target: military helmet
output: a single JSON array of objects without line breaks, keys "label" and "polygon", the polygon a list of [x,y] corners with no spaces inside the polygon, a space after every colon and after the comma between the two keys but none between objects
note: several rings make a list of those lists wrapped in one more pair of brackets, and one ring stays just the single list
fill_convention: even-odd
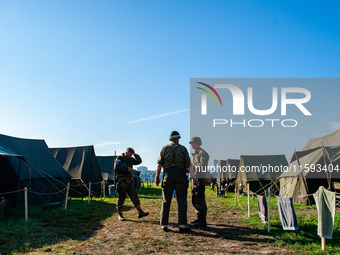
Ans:
[{"label": "military helmet", "polygon": [[172,131],[169,136],[169,140],[176,139],[182,138],[181,137],[180,135],[179,132],[175,131]]},{"label": "military helmet", "polygon": [[202,144],[201,139],[198,137],[192,137],[189,143],[191,144],[192,143],[196,143],[200,145]]}]

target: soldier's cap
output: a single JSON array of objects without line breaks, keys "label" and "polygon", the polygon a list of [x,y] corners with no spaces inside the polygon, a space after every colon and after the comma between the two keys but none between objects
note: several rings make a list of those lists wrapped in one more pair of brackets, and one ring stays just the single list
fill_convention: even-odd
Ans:
[{"label": "soldier's cap", "polygon": [[202,144],[202,142],[200,138],[201,137],[192,137],[189,143],[189,144],[194,143],[196,143],[200,145]]},{"label": "soldier's cap", "polygon": [[126,149],[126,152],[130,152],[133,153],[133,148],[129,147]]},{"label": "soldier's cap", "polygon": [[176,139],[180,139],[181,137],[179,133],[180,132],[174,131],[172,131],[169,136],[169,140]]}]

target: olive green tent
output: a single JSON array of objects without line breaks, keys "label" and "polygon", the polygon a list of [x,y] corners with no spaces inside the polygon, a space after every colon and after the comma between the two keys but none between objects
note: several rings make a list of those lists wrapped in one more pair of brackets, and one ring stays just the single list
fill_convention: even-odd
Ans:
[{"label": "olive green tent", "polygon": [[[101,185],[103,180],[102,176],[95,153],[94,147],[92,146],[71,147],[67,148],[49,148],[55,158],[72,177],[73,179],[73,184],[83,185],[83,188],[79,188],[77,191],[82,193],[84,196],[88,195],[88,191],[86,187],[89,186],[89,182],[91,182],[91,190],[94,195],[100,195],[102,190]],[[71,195],[77,196],[75,193]]]},{"label": "olive green tent", "polygon": [[248,182],[250,191],[259,195],[263,194],[269,186],[274,186],[275,189],[271,189],[271,193],[277,193],[279,190],[276,179],[281,175],[282,169],[288,165],[285,155],[241,155],[240,158],[239,168],[236,183],[238,187],[239,192],[247,193],[247,186]]},{"label": "olive green tent", "polygon": [[[289,197],[293,197],[293,203],[306,204],[313,204],[314,200],[312,194],[316,192],[320,186],[324,186],[326,188],[332,189],[332,182],[340,182],[340,144],[336,146],[336,145],[329,146],[321,144],[321,146],[316,147],[294,152],[289,168],[289,172],[284,172],[280,177],[280,196]],[[317,145],[315,138],[314,141],[308,143],[306,147]],[[334,140],[329,140],[330,144],[333,144]],[[318,140],[322,142],[322,139]]]}]

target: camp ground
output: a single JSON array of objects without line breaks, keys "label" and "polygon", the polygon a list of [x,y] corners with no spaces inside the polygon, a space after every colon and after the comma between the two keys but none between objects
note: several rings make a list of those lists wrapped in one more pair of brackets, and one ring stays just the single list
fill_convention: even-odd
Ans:
[{"label": "camp ground", "polygon": [[301,204],[313,204],[314,202],[313,197],[309,195],[316,192],[320,186],[324,186],[327,189],[334,190],[334,185],[340,182],[340,131],[335,132],[325,136],[309,140],[303,150],[301,151],[294,152],[289,168],[289,172],[284,172],[280,178],[280,196],[293,197],[293,202]]},{"label": "camp ground", "polygon": [[24,196],[22,191],[26,186],[28,190],[28,204],[31,205],[63,200],[64,194],[59,192],[65,189],[67,182],[70,182],[71,177],[55,159],[49,150],[47,145],[44,140],[27,139],[12,137],[4,135],[0,135],[0,192],[5,199],[7,199],[12,206],[20,205],[24,205]]},{"label": "camp ground", "polygon": [[249,190],[253,193],[260,195],[264,194],[268,187],[274,187],[271,191],[273,193],[279,192],[279,186],[277,181],[274,181],[281,175],[281,169],[288,165],[285,155],[241,155],[240,158],[239,169],[237,178],[236,182],[239,193],[248,193],[247,186],[249,183]]},{"label": "camp ground", "polygon": [[[93,195],[99,196],[101,193],[101,183],[103,180],[102,176],[95,153],[94,147],[92,146],[73,147],[63,148],[50,148],[50,150],[56,159],[62,166],[72,177],[72,185],[82,185],[82,187],[77,187],[77,190],[85,196],[89,195],[88,194],[88,190],[91,182],[91,191]],[[76,192],[74,195],[72,192],[72,196],[80,196]]]}]

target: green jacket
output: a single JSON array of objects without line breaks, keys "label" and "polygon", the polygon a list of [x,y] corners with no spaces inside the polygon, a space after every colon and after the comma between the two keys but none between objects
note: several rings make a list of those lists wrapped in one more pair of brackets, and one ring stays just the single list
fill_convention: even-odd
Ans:
[{"label": "green jacket", "polygon": [[141,158],[138,154],[134,154],[134,157],[132,157],[129,159],[125,158],[124,153],[122,155],[117,157],[114,164],[114,167],[117,174],[117,177],[126,177],[131,178],[133,174],[128,172],[128,167],[133,168],[133,165],[137,165],[142,163],[142,159]]},{"label": "green jacket", "polygon": [[189,167],[191,163],[189,154],[186,148],[177,142],[172,141],[170,144],[164,146],[161,150],[159,157],[157,161],[157,164],[162,165],[164,170],[165,169],[172,168],[185,169]]},{"label": "green jacket", "polygon": [[203,166],[208,166],[209,156],[209,154],[204,150],[200,147],[193,153],[192,154],[193,158],[192,163],[193,165],[202,167]]}]

